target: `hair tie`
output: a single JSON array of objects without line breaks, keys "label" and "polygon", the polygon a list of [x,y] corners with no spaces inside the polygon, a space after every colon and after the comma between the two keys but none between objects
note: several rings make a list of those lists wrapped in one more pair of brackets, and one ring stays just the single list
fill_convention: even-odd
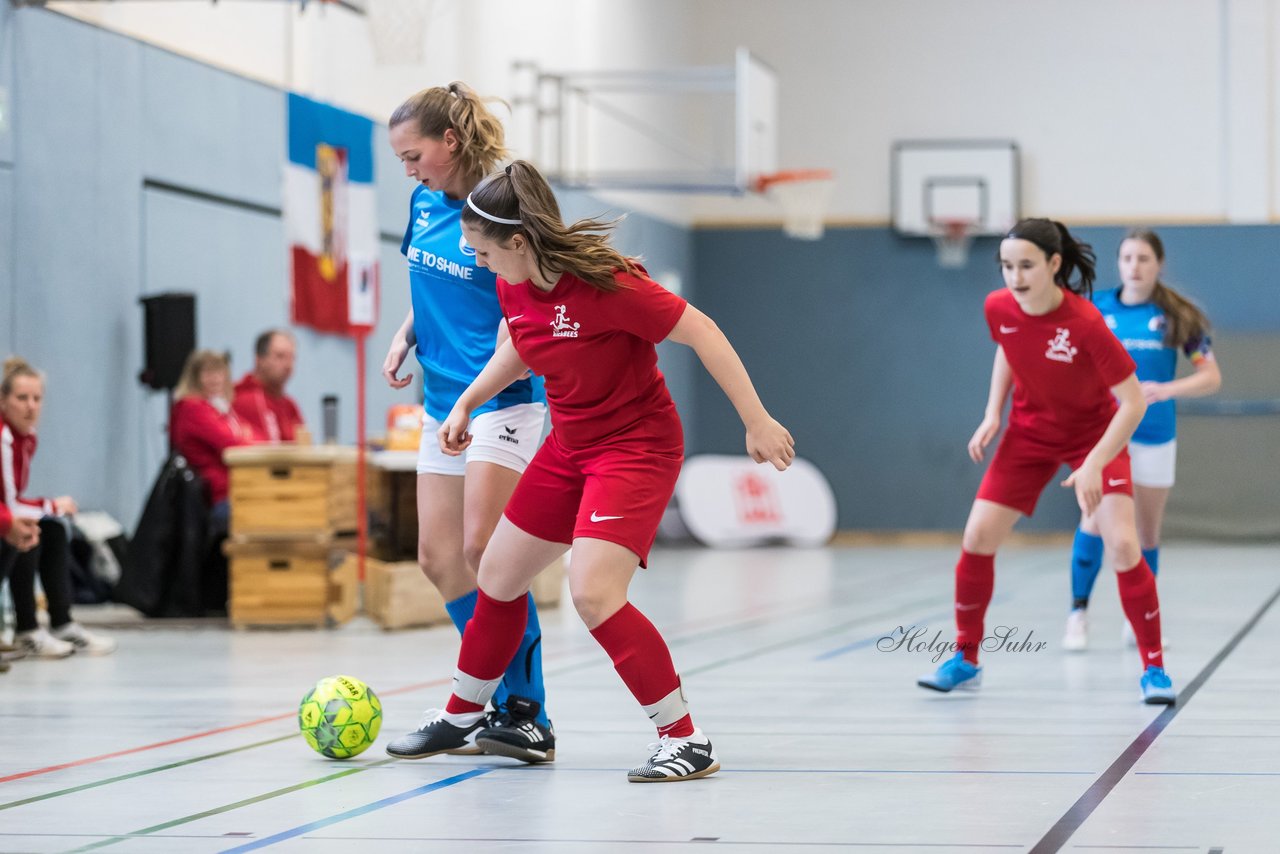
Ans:
[{"label": "hair tie", "polygon": [[521,225],[523,220],[498,217],[487,212],[478,207],[469,193],[465,203],[477,214],[486,219],[495,223],[507,225]]},{"label": "hair tie", "polygon": [[509,164],[509,165],[505,167],[504,171],[507,176],[510,177],[513,164]]}]

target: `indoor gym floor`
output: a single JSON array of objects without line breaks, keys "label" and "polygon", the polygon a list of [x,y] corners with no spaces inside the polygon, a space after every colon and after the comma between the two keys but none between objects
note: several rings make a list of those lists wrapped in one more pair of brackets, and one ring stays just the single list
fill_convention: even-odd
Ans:
[{"label": "indoor gym floor", "polygon": [[[1137,653],[1122,648],[1115,582],[1103,574],[1094,597],[1091,651],[1069,655],[1058,648],[1069,595],[1066,547],[1012,547],[1001,553],[988,627],[1013,626],[1032,648],[987,653],[982,691],[945,696],[916,688],[915,677],[933,668],[930,651],[884,650],[899,626],[920,626],[950,641],[953,547],[727,551],[660,549],[632,587],[633,600],[666,633],[698,722],[713,739],[724,771],[704,780],[658,785],[627,784],[624,771],[644,760],[653,731],[569,605],[542,615],[551,714],[558,730],[558,761],[540,768],[483,756],[392,762],[382,748],[446,698],[458,640],[451,628],[384,633],[362,618],[336,631],[233,631],[210,627],[117,629],[120,648],[113,657],[15,663],[0,685],[0,851],[234,852],[268,848],[284,852],[459,851],[626,852],[669,851],[1180,851],[1267,852],[1280,850],[1280,670],[1279,547],[1173,543],[1163,549],[1161,591],[1171,674],[1182,699],[1171,711],[1139,703]],[[335,763],[311,752],[296,731],[296,703],[317,677],[346,672],[368,682],[383,698],[385,721],[377,744],[355,760]]]}]

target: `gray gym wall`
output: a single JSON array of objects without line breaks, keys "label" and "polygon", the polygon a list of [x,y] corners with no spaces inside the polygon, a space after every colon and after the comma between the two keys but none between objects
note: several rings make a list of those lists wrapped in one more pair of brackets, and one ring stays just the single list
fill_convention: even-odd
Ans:
[{"label": "gray gym wall", "polygon": [[[31,492],[75,495],[85,508],[106,509],[131,528],[166,448],[164,396],[144,391],[136,380],[143,354],[139,296],[172,289],[198,294],[198,345],[231,349],[236,376],[252,366],[252,339],[262,328],[287,323],[285,257],[280,217],[285,98],[277,90],[49,12],[0,4],[0,85],[9,91],[10,117],[0,145],[0,354],[21,353],[46,371],[50,380]],[[691,231],[633,213],[618,228],[620,248],[644,255],[650,273],[679,273],[685,294],[716,319],[740,351],[768,407],[795,433],[801,454],[822,467],[837,491],[842,529],[960,528],[981,473],[963,453],[985,399],[992,349],[981,320],[982,295],[999,284],[992,241],[978,242],[966,270],[939,271],[928,242],[900,240],[885,228],[833,229],[817,244],[788,240],[776,229]],[[1161,228],[1171,257],[1168,279],[1204,303],[1215,322],[1228,397],[1280,397],[1280,305],[1272,282],[1277,226]],[[1274,492],[1256,472],[1276,460],[1274,418],[1237,419],[1184,417],[1180,485],[1169,508],[1171,532],[1279,535]],[[388,340],[407,310],[407,283],[398,247],[410,188],[380,129],[375,146],[383,265],[382,322],[368,343],[370,434],[382,432],[386,407],[413,397],[386,389],[376,374]],[[741,452],[742,432],[733,410],[687,349],[664,344],[661,361],[684,418],[689,452]],[[342,441],[354,439],[354,350],[349,340],[299,330],[299,365],[290,390],[318,432],[322,394],[340,395]],[[1075,523],[1071,495],[1050,489],[1029,529],[1067,529]],[[1119,227],[1079,230],[1099,251],[1103,284],[1112,282]],[[586,194],[563,195],[566,218],[611,214],[607,205]]]}]

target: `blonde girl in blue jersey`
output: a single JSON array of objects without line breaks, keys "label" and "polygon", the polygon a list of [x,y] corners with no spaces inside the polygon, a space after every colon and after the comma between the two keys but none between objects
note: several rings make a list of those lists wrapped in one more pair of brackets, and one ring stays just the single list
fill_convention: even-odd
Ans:
[{"label": "blonde girl in blue jersey", "polygon": [[[1125,235],[1117,256],[1121,287],[1095,293],[1092,300],[1135,361],[1148,409],[1129,444],[1137,526],[1142,553],[1154,574],[1158,572],[1160,538],[1166,503],[1175,479],[1176,443],[1175,399],[1207,396],[1220,390],[1221,373],[1211,348],[1208,319],[1196,305],[1161,281],[1165,252],[1161,239],[1151,229],[1133,229]],[[1102,565],[1103,548],[1094,519],[1084,516],[1074,539],[1072,566],[1072,606],[1063,640],[1065,650],[1084,650],[1088,643],[1086,611],[1093,583]],[[1189,359],[1193,369],[1188,377],[1175,378],[1179,350]],[[1125,621],[1125,642],[1133,644],[1132,628]]]},{"label": "blonde girl in blue jersey", "polygon": [[[438,588],[460,633],[475,610],[479,560],[512,493],[540,442],[547,407],[539,379],[519,379],[483,405],[471,426],[474,442],[462,458],[442,454],[434,434],[457,400],[493,356],[499,334],[506,335],[493,272],[476,265],[475,252],[462,238],[460,212],[470,191],[507,156],[502,124],[467,85],[456,82],[416,93],[394,111],[389,122],[389,142],[415,186],[402,248],[409,267],[411,310],[392,341],[381,372],[393,389],[406,388],[413,374],[400,372],[412,347],[423,373],[425,419],[417,466],[418,562],[426,577]],[[541,634],[532,597],[528,596],[528,629],[493,701],[495,709],[473,743],[453,753],[496,753],[532,763],[554,760],[554,734],[546,714],[541,661]],[[387,753],[400,758],[422,758],[420,730],[391,741]]]}]

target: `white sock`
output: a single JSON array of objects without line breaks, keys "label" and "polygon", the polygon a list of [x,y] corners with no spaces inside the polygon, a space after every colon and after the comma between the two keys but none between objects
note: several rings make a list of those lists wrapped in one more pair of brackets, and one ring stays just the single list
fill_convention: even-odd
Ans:
[{"label": "white sock", "polygon": [[483,711],[476,712],[456,713],[445,712],[442,716],[443,720],[459,728],[469,728],[478,722],[484,715]]}]

